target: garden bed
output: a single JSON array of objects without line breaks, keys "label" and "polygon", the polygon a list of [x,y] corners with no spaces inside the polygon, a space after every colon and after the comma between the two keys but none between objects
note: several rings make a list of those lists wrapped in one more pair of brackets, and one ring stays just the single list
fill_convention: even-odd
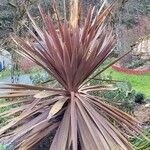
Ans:
[{"label": "garden bed", "polygon": [[141,69],[143,70],[139,69],[141,70],[137,69],[127,69],[117,65],[113,65],[112,68],[117,71],[122,72],[120,73],[133,74],[137,75],[140,74],[146,74],[150,73],[150,69],[149,68],[147,69]]}]

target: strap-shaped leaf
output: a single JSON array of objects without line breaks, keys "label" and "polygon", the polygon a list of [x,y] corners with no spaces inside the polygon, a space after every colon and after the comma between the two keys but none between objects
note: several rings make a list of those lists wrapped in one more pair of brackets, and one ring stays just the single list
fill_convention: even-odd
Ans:
[{"label": "strap-shaped leaf", "polygon": [[[40,86],[21,84],[7,84],[4,86],[0,86],[4,98],[15,98],[0,104],[0,108],[18,104],[19,107],[13,108],[4,112],[0,113],[4,117],[14,116],[11,120],[5,122],[6,126],[3,126],[0,130],[0,143],[4,143],[6,138],[13,148],[14,149],[33,149],[33,146],[43,138],[48,135],[49,135],[52,130],[58,128],[50,148],[50,150],[75,150],[79,149],[86,150],[129,150],[133,149],[131,144],[129,144],[126,138],[113,126],[108,118],[116,122],[124,129],[131,133],[136,132],[141,134],[141,130],[136,120],[132,117],[118,109],[104,102],[106,100],[93,95],[94,91],[110,90],[114,90],[113,85],[103,84],[91,86],[85,84],[94,78],[105,70],[118,60],[121,58],[119,58],[91,77],[93,78],[88,79],[98,67],[102,65],[104,61],[108,58],[116,42],[115,36],[113,34],[112,30],[107,28],[107,17],[115,4],[114,2],[105,8],[105,1],[100,8],[99,11],[95,12],[96,7],[90,8],[85,19],[80,16],[81,15],[78,8],[78,1],[71,0],[70,17],[68,21],[66,15],[64,20],[59,14],[55,1],[53,0],[54,11],[56,12],[57,20],[54,22],[52,17],[44,11],[40,5],[38,6],[42,20],[44,25],[42,29],[37,25],[32,16],[28,13],[29,18],[38,36],[36,36],[33,32],[31,28],[29,32],[37,43],[32,43],[14,35],[13,40],[20,46],[17,50],[18,53],[31,60],[41,67],[56,80],[61,88],[57,88],[49,83],[45,85]],[[24,97],[25,99],[18,99],[18,97]]]},{"label": "strap-shaped leaf", "polygon": [[55,92],[47,91],[42,91],[34,95],[35,98],[45,98],[55,95],[59,94],[59,92]]}]

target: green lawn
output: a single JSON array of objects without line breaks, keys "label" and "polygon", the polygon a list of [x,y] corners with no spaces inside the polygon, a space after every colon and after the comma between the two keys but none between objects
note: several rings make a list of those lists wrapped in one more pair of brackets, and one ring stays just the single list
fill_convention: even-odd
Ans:
[{"label": "green lawn", "polygon": [[118,80],[129,81],[131,84],[133,89],[137,91],[137,92],[141,92],[145,94],[146,98],[150,99],[150,74],[138,75],[133,75],[121,73],[114,70],[110,68],[108,69],[102,74],[107,75],[111,74],[112,78]]}]

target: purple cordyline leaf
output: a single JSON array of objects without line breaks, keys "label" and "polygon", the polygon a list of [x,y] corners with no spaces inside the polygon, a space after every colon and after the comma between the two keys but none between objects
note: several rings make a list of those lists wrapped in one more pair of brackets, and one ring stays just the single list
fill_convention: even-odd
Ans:
[{"label": "purple cordyline leaf", "polygon": [[73,92],[71,92],[71,126],[72,140],[73,150],[77,150],[78,145],[76,144],[78,144],[77,141],[77,117],[76,106],[77,108],[76,104],[76,100],[75,93]]},{"label": "purple cordyline leaf", "polygon": [[69,114],[70,110],[70,106],[69,105],[64,115],[60,125],[58,129],[57,130],[56,134],[53,140],[52,144],[50,148],[50,150],[55,150],[57,149],[66,150],[67,141],[68,139],[68,135],[70,127],[70,112]]},{"label": "purple cordyline leaf", "polygon": [[[78,95],[78,97],[83,104],[87,110],[87,111],[93,120],[97,125],[97,127],[98,127],[100,131],[101,129],[101,134],[106,138],[100,141],[103,141],[103,146],[104,144],[105,149],[111,149],[115,147],[116,147],[117,150],[119,147],[118,148],[119,144],[121,148],[122,146],[122,149],[126,150],[126,145],[125,147],[124,143],[128,144],[127,140],[124,137],[123,139],[123,135],[120,139],[118,136],[113,130],[113,127],[111,130],[112,125],[108,122],[100,115],[93,109],[91,105],[90,106],[86,100],[85,102],[83,97],[82,99],[82,96]],[[130,143],[128,149],[132,149],[131,145]],[[116,144],[112,141],[116,140]],[[105,144],[105,140],[107,141]],[[117,145],[118,144],[118,147]]]}]

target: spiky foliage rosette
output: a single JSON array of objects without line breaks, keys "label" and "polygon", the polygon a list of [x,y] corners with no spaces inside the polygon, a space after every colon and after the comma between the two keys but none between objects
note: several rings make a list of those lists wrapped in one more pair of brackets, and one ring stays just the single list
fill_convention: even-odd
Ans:
[{"label": "spiky foliage rosette", "polygon": [[[44,27],[41,29],[37,26],[33,18],[30,14],[28,14],[33,26],[37,33],[38,37],[30,30],[31,35],[41,47],[34,46],[34,44],[14,35],[13,40],[22,48],[17,52],[28,58],[44,69],[58,81],[61,85],[59,88],[52,85],[44,86],[36,86],[21,84],[8,84],[2,87],[1,88],[10,93],[0,97],[10,98],[14,98],[0,105],[2,107],[18,104],[20,106],[1,113],[1,116],[6,117],[13,115],[12,120],[8,120],[7,125],[6,125],[0,129],[0,133],[1,141],[6,141],[15,148],[27,150],[29,149],[54,130],[57,130],[49,150],[64,150],[71,149],[75,150],[79,149],[86,150],[129,150],[133,149],[126,139],[111,123],[113,119],[120,126],[129,131],[134,131],[139,132],[138,122],[132,117],[118,109],[106,103],[99,97],[92,95],[93,91],[109,90],[113,90],[113,86],[108,84],[91,86],[84,84],[86,79],[107,59],[113,48],[115,43],[115,39],[112,33],[107,30],[107,26],[105,25],[106,19],[114,4],[104,9],[104,4],[94,17],[94,8],[90,8],[89,10],[84,24],[80,23],[81,15],[78,15],[77,21],[73,22],[73,16],[68,22],[66,19],[62,21],[54,4],[57,17],[57,24],[54,23],[50,15],[47,15],[39,5],[39,10],[43,20]],[[26,97],[21,99],[17,97]],[[108,65],[103,71],[110,65]]]}]

